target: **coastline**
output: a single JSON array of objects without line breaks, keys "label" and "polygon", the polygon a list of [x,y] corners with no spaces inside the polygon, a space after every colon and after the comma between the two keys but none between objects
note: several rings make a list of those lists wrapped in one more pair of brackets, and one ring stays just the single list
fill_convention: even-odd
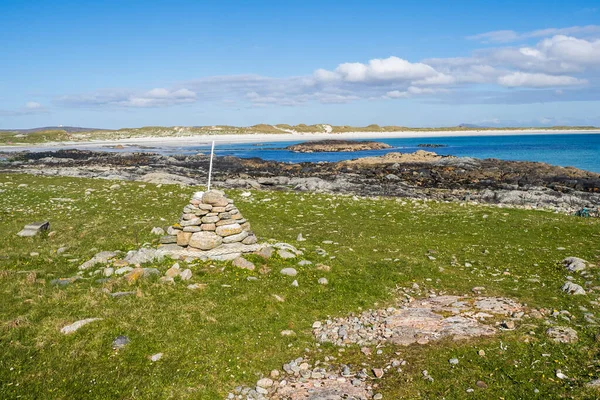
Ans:
[{"label": "coastline", "polygon": [[121,139],[96,140],[82,141],[54,142],[31,144],[0,145],[0,151],[46,150],[58,147],[81,148],[95,148],[107,146],[126,145],[135,145],[165,147],[180,146],[207,145],[213,142],[225,144],[271,142],[301,141],[333,139],[354,140],[366,139],[371,140],[378,140],[390,138],[418,138],[429,139],[453,137],[517,136],[526,135],[592,134],[600,134],[599,130],[560,130],[525,129],[521,130],[504,130],[436,131],[360,132],[328,133],[286,133],[268,134],[264,133],[248,134],[229,134],[185,136],[141,137]]}]

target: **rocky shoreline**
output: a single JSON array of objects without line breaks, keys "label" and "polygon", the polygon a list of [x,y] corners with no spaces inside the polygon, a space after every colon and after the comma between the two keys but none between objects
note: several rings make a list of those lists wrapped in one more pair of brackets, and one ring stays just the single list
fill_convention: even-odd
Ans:
[{"label": "rocky shoreline", "polygon": [[318,141],[310,141],[292,145],[284,148],[293,152],[303,153],[326,152],[351,152],[369,150],[377,150],[388,149],[393,147],[385,143],[373,141],[363,141],[341,140],[322,140]]},{"label": "rocky shoreline", "polygon": [[[549,209],[571,213],[583,207],[597,207],[600,203],[600,174],[569,167],[560,167],[537,162],[520,162],[462,157],[440,156],[430,152],[420,151],[411,154],[391,153],[384,156],[331,163],[322,162],[294,164],[262,160],[257,158],[243,159],[228,156],[215,158],[213,178],[215,186],[223,189],[244,188],[271,190],[288,190],[335,193],[363,196],[382,196],[451,201],[473,201],[508,206]],[[0,154],[0,173],[27,173],[36,175],[80,177],[140,181],[161,184],[205,185],[209,161],[207,155],[182,156],[168,156],[150,153],[115,153],[80,150],[61,150],[54,152],[29,152]]]}]

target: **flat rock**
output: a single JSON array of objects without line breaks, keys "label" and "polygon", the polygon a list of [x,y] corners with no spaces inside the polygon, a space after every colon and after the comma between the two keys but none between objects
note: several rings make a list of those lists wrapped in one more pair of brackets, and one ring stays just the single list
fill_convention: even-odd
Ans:
[{"label": "flat rock", "polygon": [[48,230],[50,225],[49,221],[43,221],[41,222],[35,222],[24,226],[23,230],[17,233],[18,236],[23,237],[30,237],[34,236],[43,231]]},{"label": "flat rock", "polygon": [[161,262],[165,255],[164,251],[151,248],[140,248],[142,249],[129,251],[124,259],[124,260],[130,264],[141,264],[153,262]]},{"label": "flat rock", "polygon": [[284,259],[288,259],[295,258],[296,256],[296,254],[286,250],[278,250],[277,253],[280,257]]},{"label": "flat rock", "polygon": [[550,327],[546,332],[546,335],[555,342],[560,343],[572,343],[578,341],[578,336],[577,332],[573,329],[569,327],[561,326]]},{"label": "flat rock", "polygon": [[237,257],[237,258],[233,260],[232,265],[239,268],[253,271],[255,269],[255,265],[251,262],[242,257]]},{"label": "flat rock", "polygon": [[234,235],[240,234],[242,232],[242,228],[237,222],[233,224],[218,226],[216,228],[216,234],[224,237]]},{"label": "flat rock", "polygon": [[114,339],[112,343],[112,347],[114,350],[118,350],[123,348],[129,344],[130,340],[127,336],[121,335]]},{"label": "flat rock", "polygon": [[240,232],[240,233],[228,236],[223,238],[223,243],[241,242],[250,235],[247,231],[244,231]]},{"label": "flat rock", "polygon": [[66,334],[70,334],[76,331],[80,328],[92,322],[102,320],[102,318],[86,318],[88,319],[83,319],[75,322],[60,329],[61,333]]}]

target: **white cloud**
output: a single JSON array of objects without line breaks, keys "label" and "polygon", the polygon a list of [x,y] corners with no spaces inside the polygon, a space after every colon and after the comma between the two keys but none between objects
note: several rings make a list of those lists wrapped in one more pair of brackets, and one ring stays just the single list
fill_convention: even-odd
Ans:
[{"label": "white cloud", "polygon": [[588,36],[600,35],[600,25],[588,25],[586,26],[575,26],[563,28],[549,28],[519,33],[513,30],[504,30],[492,31],[478,34],[466,37],[467,39],[480,41],[484,43],[506,43],[524,40],[534,38],[539,38],[557,35]]},{"label": "white cloud", "polygon": [[43,107],[40,103],[32,101],[30,101],[25,104],[25,108],[29,110],[38,110],[43,108]]},{"label": "white cloud", "polygon": [[[58,102],[67,106],[130,108],[166,107],[203,102],[213,102],[217,104],[235,104],[242,107],[300,106],[309,103],[345,103],[361,100],[403,98],[419,98],[425,101],[484,102],[520,103],[537,101],[544,96],[549,101],[576,100],[579,94],[587,99],[597,97],[600,73],[600,39],[586,39],[560,34],[541,39],[537,44],[529,46],[502,46],[476,51],[468,57],[432,58],[414,62],[395,56],[364,61],[341,63],[332,69],[319,68],[302,76],[273,77],[252,74],[205,77],[180,83],[170,88],[156,88],[145,91],[121,90],[106,90],[93,93],[64,96]],[[550,29],[522,34],[533,37],[558,31]],[[564,94],[542,92],[544,88],[565,88]],[[577,32],[591,32],[596,28],[582,27]],[[507,39],[511,34],[505,31],[501,34]],[[501,90],[508,87],[516,90]]]},{"label": "white cloud", "polygon": [[515,72],[498,78],[498,83],[503,86],[508,87],[531,87],[536,88],[545,87],[568,86],[579,85],[587,83],[587,81],[569,76],[561,75],[562,76],[551,75],[540,73],[531,73]]},{"label": "white cloud", "polygon": [[408,81],[428,78],[437,76],[439,73],[429,65],[422,63],[412,63],[406,60],[394,56],[383,59],[374,59],[365,64],[357,62],[340,64],[334,71],[329,71],[321,69],[317,70],[313,75],[317,81],[331,81],[340,80],[353,83],[365,82],[388,81]]}]

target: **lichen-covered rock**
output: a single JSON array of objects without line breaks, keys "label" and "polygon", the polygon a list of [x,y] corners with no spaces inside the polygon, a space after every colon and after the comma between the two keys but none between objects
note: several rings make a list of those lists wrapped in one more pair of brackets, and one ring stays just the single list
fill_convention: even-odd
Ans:
[{"label": "lichen-covered rock", "polygon": [[235,224],[219,226],[216,227],[216,234],[224,237],[238,234],[242,232],[242,228],[239,224],[235,223]]},{"label": "lichen-covered rock", "polygon": [[190,240],[193,234],[192,232],[179,231],[177,234],[176,240],[176,244],[180,246],[185,246],[189,245]]},{"label": "lichen-covered rock", "polygon": [[246,231],[245,231],[240,232],[240,233],[224,237],[223,239],[223,243],[243,242],[242,241],[250,234]]}]

